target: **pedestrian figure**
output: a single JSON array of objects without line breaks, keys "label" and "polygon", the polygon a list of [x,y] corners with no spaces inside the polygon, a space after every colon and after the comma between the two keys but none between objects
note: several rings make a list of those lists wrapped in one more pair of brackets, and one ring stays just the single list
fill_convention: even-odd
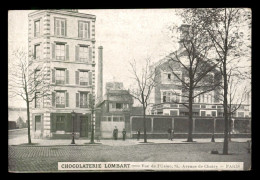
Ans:
[{"label": "pedestrian figure", "polygon": [[125,141],[126,136],[126,132],[125,127],[122,132],[123,136],[123,141]]},{"label": "pedestrian figure", "polygon": [[170,126],[167,132],[168,132],[168,140],[170,140],[171,136],[171,128]]},{"label": "pedestrian figure", "polygon": [[139,142],[140,136],[140,129],[138,129],[137,134],[137,139]]},{"label": "pedestrian figure", "polygon": [[118,130],[116,125],[114,131],[113,129],[113,134],[114,140],[117,140],[118,134]]},{"label": "pedestrian figure", "polygon": [[174,131],[175,130],[171,129],[170,138],[172,142],[173,139]]}]

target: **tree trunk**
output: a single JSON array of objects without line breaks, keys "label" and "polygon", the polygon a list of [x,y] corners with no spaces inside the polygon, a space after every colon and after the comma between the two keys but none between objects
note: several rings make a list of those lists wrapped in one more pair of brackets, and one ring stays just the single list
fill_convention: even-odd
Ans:
[{"label": "tree trunk", "polygon": [[144,125],[143,123],[144,129],[144,143],[147,143],[147,139],[146,130],[146,115],[145,108],[143,105],[143,121]]},{"label": "tree trunk", "polygon": [[89,143],[94,144],[94,127],[93,114],[94,114],[93,110],[91,110],[92,114],[91,112],[91,142]]},{"label": "tree trunk", "polygon": [[28,101],[26,102],[27,106],[27,113],[28,127],[28,144],[29,144],[33,143],[31,141],[30,126],[30,113],[29,106],[29,102]]},{"label": "tree trunk", "polygon": [[223,154],[226,155],[228,154],[228,134],[229,128],[228,128],[229,126],[228,115],[228,111],[227,107],[228,108],[227,96],[228,86],[227,81],[226,64],[226,55],[224,58],[223,64],[223,68],[224,84],[224,122],[225,126],[224,133],[224,141],[223,150]]},{"label": "tree trunk", "polygon": [[193,104],[192,100],[192,96],[193,94],[191,90],[189,93],[189,117],[187,118],[189,118],[188,122],[189,121],[188,135],[187,142],[193,142],[192,132],[193,130],[193,111],[192,113],[193,109],[192,104]]}]

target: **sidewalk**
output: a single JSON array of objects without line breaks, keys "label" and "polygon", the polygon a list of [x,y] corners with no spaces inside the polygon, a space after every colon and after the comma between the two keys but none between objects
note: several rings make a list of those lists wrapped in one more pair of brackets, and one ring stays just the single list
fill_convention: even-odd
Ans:
[{"label": "sidewalk", "polygon": [[[173,141],[172,141],[165,139],[148,139],[146,144],[143,142],[143,138],[138,141],[135,139],[128,139],[124,141],[120,139],[119,140],[115,140],[109,139],[101,140],[98,143],[95,139],[95,144],[90,144],[90,139],[75,139],[75,145],[81,145],[88,146],[86,145],[95,146],[101,145],[114,146],[126,146],[137,145],[158,144],[185,144],[196,143],[212,143],[210,138],[205,138],[203,139],[194,139],[193,138],[194,142],[184,142],[188,139],[173,139]],[[50,139],[52,140],[44,139],[32,139],[33,146],[73,146],[71,143],[71,139]],[[13,139],[9,139],[8,142],[9,145],[22,145],[27,146],[28,141],[27,137],[22,136],[24,137],[18,137]],[[248,138],[234,138],[233,137],[232,142],[246,142],[252,139]],[[223,142],[223,138],[215,138],[215,142]]]}]

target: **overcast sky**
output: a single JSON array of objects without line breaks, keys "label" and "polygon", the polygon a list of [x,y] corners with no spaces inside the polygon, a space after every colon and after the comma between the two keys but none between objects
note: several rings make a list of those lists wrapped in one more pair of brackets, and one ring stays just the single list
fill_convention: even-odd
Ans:
[{"label": "overcast sky", "polygon": [[[79,10],[80,13],[84,13],[96,15],[96,54],[98,46],[103,46],[104,76],[104,87],[106,82],[113,81],[123,82],[127,90],[132,83],[130,78],[129,65],[129,61],[135,59],[140,65],[144,60],[145,58],[150,57],[153,62],[157,61],[167,55],[174,48],[172,43],[169,40],[166,30],[169,25],[173,23],[180,24],[180,21],[174,12],[174,9],[134,9],[130,10]],[[9,11],[8,22],[8,38],[9,44],[8,49],[9,54],[14,49],[22,47],[27,51],[28,43],[28,14],[33,11],[20,10],[18,11]],[[9,106],[25,106],[25,103],[18,99],[14,101],[9,101]],[[97,61],[97,53],[96,55],[96,63]]]},{"label": "overcast sky", "polygon": [[[177,43],[172,43],[167,33],[167,28],[174,23],[179,26],[181,25],[181,21],[175,14],[176,9],[129,9],[127,10],[79,10],[80,13],[84,13],[96,15],[96,63],[98,59],[97,51],[98,53],[98,46],[103,46],[103,61],[104,65],[103,70],[104,71],[103,78],[103,85],[105,88],[105,83],[111,81],[118,81],[124,83],[124,88],[128,90],[133,82],[130,78],[131,74],[130,73],[129,61],[135,59],[137,63],[140,67],[147,57],[151,58],[152,62],[158,61],[167,55],[178,47]],[[8,52],[10,53],[15,49],[23,47],[26,51],[28,48],[28,14],[33,11],[20,10],[18,11],[9,11],[8,20]],[[24,102],[18,99],[13,100],[9,100],[9,106],[25,106]]]}]

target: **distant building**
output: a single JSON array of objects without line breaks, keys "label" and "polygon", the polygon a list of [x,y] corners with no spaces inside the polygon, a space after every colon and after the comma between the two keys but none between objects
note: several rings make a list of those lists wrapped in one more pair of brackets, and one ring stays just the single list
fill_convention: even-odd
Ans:
[{"label": "distant building", "polygon": [[9,107],[8,108],[8,122],[12,122],[8,124],[10,124],[11,125],[11,129],[16,128],[26,128],[27,126],[27,113],[26,108]]},{"label": "distant building", "polygon": [[132,108],[133,103],[133,99],[128,90],[123,90],[123,83],[111,82],[106,84],[106,92],[102,99],[104,99],[96,106],[101,109],[100,110],[100,134],[102,138],[113,138],[112,133],[115,126],[118,128],[119,132],[119,137],[123,136],[122,135],[122,130],[125,128],[127,132],[128,137],[129,136],[130,130],[130,115]]},{"label": "distant building", "polygon": [[[189,80],[187,72],[177,61],[169,61],[170,57],[174,59],[175,55],[172,53],[166,57],[162,59],[152,66],[151,68],[156,69],[159,75],[158,74],[157,80],[158,84],[153,90],[150,97],[150,103],[154,104],[149,107],[150,114],[157,115],[182,116],[188,116],[188,108],[183,105],[177,103],[188,103],[187,94],[183,91],[183,87],[182,83],[172,72],[172,71],[180,77],[183,81]],[[204,116],[223,117],[224,110],[222,105],[219,99],[221,93],[222,93],[220,88],[216,88],[215,90],[211,91],[201,94],[194,99],[193,108],[193,116]],[[232,115],[235,117],[250,117],[249,104],[244,104]],[[211,79],[215,81],[220,81],[221,77],[218,70],[214,68],[204,79]],[[182,59],[188,58],[186,52],[181,43],[180,44],[179,53]],[[181,42],[187,32],[188,25],[183,25],[180,27],[181,31]],[[198,95],[201,91],[198,87],[194,92]]]}]

